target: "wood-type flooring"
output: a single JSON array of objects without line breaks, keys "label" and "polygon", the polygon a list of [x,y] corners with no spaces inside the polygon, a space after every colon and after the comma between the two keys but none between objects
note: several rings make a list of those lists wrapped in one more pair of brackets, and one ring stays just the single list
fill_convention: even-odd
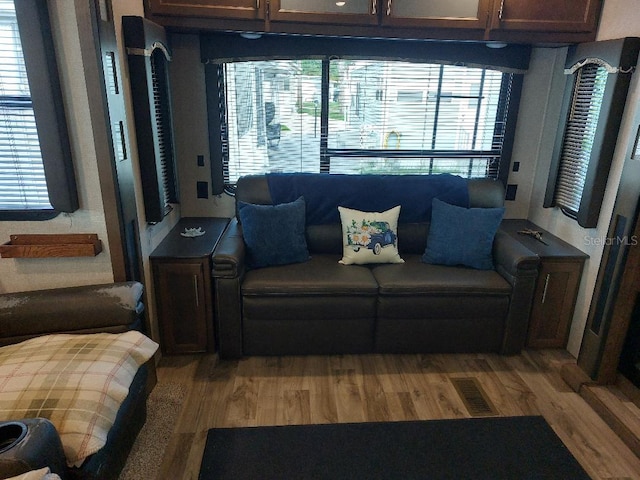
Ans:
[{"label": "wood-type flooring", "polygon": [[[501,416],[542,415],[592,478],[605,480],[640,479],[640,461],[599,415],[563,381],[560,375],[561,365],[576,361],[564,350],[528,350],[517,356],[505,356],[490,354],[364,355],[270,357],[247,357],[240,360],[218,360],[217,355],[192,355],[163,357],[158,366],[158,382],[182,382],[189,391],[161,465],[159,479],[197,479],[208,429],[215,427],[231,427],[349,422],[420,420],[472,417],[451,380],[463,377],[476,379],[490,403]],[[617,403],[616,392],[605,397],[605,402]],[[638,416],[636,406],[629,416]]]}]

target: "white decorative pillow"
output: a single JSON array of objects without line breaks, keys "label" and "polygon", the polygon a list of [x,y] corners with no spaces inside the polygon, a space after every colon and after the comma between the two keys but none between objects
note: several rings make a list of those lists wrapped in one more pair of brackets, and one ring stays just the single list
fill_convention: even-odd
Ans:
[{"label": "white decorative pillow", "polygon": [[353,264],[386,263],[404,263],[397,250],[397,224],[401,206],[397,206],[384,212],[364,212],[339,206],[338,208],[341,218],[343,237],[343,257],[339,262],[346,265]]}]

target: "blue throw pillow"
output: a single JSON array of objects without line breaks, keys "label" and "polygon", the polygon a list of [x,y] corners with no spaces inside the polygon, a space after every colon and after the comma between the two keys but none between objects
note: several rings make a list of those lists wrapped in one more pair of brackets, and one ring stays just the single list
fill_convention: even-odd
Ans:
[{"label": "blue throw pillow", "polygon": [[422,259],[424,263],[450,265],[462,265],[484,270],[494,269],[492,251],[494,237],[504,215],[505,208],[465,208],[451,205],[434,198],[432,205],[432,215],[426,249]]},{"label": "blue throw pillow", "polygon": [[305,234],[305,199],[301,197],[293,202],[275,205],[258,205],[242,202],[238,202],[239,215],[247,251],[247,266],[254,268],[295,263],[306,261],[309,257]]}]

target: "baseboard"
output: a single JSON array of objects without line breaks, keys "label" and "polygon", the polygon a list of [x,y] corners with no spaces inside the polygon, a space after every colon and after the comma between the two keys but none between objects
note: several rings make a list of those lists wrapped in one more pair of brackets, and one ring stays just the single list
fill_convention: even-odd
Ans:
[{"label": "baseboard", "polygon": [[615,385],[583,385],[580,391],[580,395],[589,405],[623,441],[636,456],[640,457],[640,408],[632,401]]},{"label": "baseboard", "polygon": [[573,362],[568,362],[561,366],[560,373],[563,380],[584,399],[587,403],[621,439],[636,456],[640,457],[640,390],[620,376],[615,385],[599,385],[586,374],[583,369]]},{"label": "baseboard", "polygon": [[560,369],[560,374],[562,378],[574,391],[579,393],[584,385],[591,384],[595,382],[574,362],[570,362],[562,365]]}]

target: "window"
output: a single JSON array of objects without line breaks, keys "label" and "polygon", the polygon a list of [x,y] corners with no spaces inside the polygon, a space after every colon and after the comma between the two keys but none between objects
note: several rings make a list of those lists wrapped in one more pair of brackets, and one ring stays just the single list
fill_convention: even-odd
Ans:
[{"label": "window", "polygon": [[554,150],[554,163],[551,169],[544,203],[544,207],[557,207],[568,216],[577,220],[578,224],[586,228],[596,228],[616,144],[631,76],[635,66],[640,48],[640,39],[629,38],[581,45],[571,49],[567,58],[567,68],[565,72],[569,77],[563,108],[563,120]]},{"label": "window", "polygon": [[[61,212],[71,212],[78,208],[77,197],[64,116],[46,7],[46,1],[26,0],[14,5],[13,0],[0,0],[0,220],[34,220],[51,218]],[[30,72],[38,72],[33,77],[29,83]]]},{"label": "window", "polygon": [[509,153],[504,151],[504,140],[514,75],[484,68],[384,60],[307,59],[295,60],[228,62],[219,69],[218,93],[222,112],[222,149],[225,153],[224,182],[232,185],[242,175],[270,172],[317,172],[363,174],[424,174],[451,173],[467,177],[498,177],[508,171]]}]

